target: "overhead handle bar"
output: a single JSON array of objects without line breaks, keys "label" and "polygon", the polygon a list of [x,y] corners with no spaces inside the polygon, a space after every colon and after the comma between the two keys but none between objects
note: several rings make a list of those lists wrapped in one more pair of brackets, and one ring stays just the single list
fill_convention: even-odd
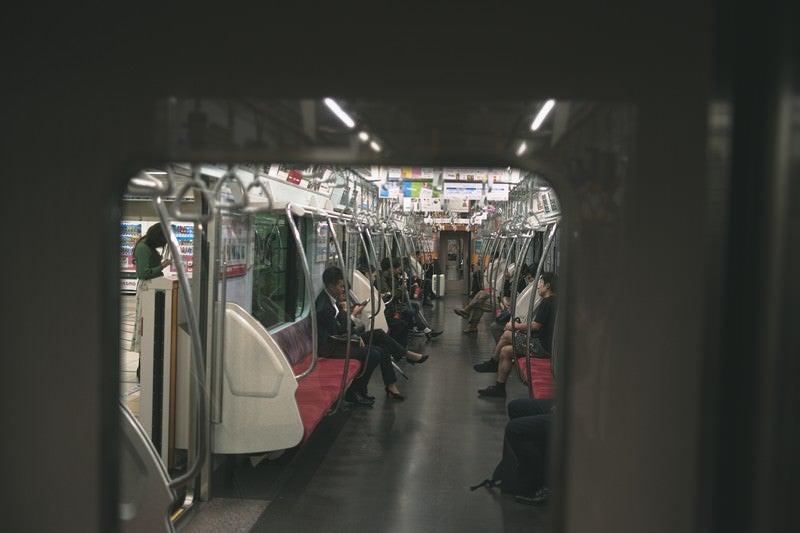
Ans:
[{"label": "overhead handle bar", "polygon": [[[216,207],[225,207],[231,210],[244,210],[248,204],[248,200],[246,192],[246,188],[236,172],[236,167],[232,164],[226,173],[217,183],[213,190],[213,196]],[[221,195],[222,186],[230,182],[238,186],[241,193],[241,200],[229,202],[222,202],[220,195]]]},{"label": "overhead handle bar", "polygon": [[267,186],[266,182],[259,176],[255,176],[253,181],[246,187],[245,192],[248,193],[254,189],[260,188],[264,196],[267,200],[267,205],[256,205],[251,202],[243,210],[247,213],[255,213],[267,211],[272,211],[274,204],[273,198],[271,192]]},{"label": "overhead handle bar", "polygon": [[128,187],[128,192],[131,194],[153,197],[158,196],[167,196],[171,194],[174,189],[175,184],[172,166],[168,164],[167,169],[167,183],[165,186],[159,179],[147,174],[146,172],[141,172],[129,180]]},{"label": "overhead handle bar", "polygon": [[[197,167],[193,174],[192,180],[188,181],[180,188],[172,205],[172,218],[178,221],[201,223],[207,223],[214,217],[213,208],[215,205],[214,197],[205,184],[200,178],[200,172]],[[203,213],[189,214],[182,211],[183,198],[193,188],[199,189],[204,198],[211,208],[207,213]]]}]

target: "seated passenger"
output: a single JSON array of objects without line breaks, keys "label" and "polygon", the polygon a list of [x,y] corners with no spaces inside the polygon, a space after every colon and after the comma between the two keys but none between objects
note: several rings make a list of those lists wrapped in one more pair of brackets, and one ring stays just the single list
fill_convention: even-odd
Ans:
[{"label": "seated passenger", "polygon": [[508,446],[517,460],[518,470],[516,493],[518,501],[535,505],[547,504],[549,497],[547,478],[548,453],[552,413],[556,409],[551,399],[522,398],[513,400],[508,404],[509,422],[505,425],[504,446]]},{"label": "seated passenger", "polygon": [[508,405],[509,420],[506,424],[502,452],[502,459],[496,467],[491,477],[470,488],[475,490],[481,487],[500,487],[502,493],[515,495],[518,502],[539,505],[546,504],[549,496],[547,485],[547,460],[551,419],[551,413],[556,409],[551,399],[523,398],[511,401]]},{"label": "seated passenger", "polygon": [[474,365],[474,369],[479,372],[497,372],[496,384],[478,391],[480,397],[506,397],[505,384],[513,366],[514,356],[525,356],[527,349],[526,345],[528,336],[527,331],[529,326],[531,331],[530,354],[535,357],[549,358],[551,353],[556,310],[556,275],[549,272],[543,272],[537,285],[537,290],[542,299],[530,324],[518,323],[512,319],[507,323],[490,359],[481,363]]},{"label": "seated passenger", "polygon": [[[335,355],[335,346],[330,337],[347,333],[347,320],[346,313],[341,311],[339,302],[345,297],[345,289],[343,271],[338,267],[332,266],[325,269],[322,276],[324,288],[317,297],[316,302],[319,353],[324,357],[341,357],[340,353]],[[350,354],[361,362],[365,367],[359,376],[355,378],[345,394],[345,401],[361,405],[373,405],[375,398],[369,395],[367,387],[372,373],[376,367],[380,365],[387,396],[395,397],[400,395],[396,383],[396,379],[390,355],[377,346],[366,347],[362,339],[359,348]]]},{"label": "seated passenger", "polygon": [[[477,327],[484,312],[493,310],[494,304],[489,301],[492,291],[480,290],[465,307],[453,309],[455,313],[464,318],[468,319],[468,325],[462,332],[469,333],[477,332]],[[506,316],[510,316],[509,308],[511,296],[510,292],[512,279],[514,274],[514,266],[512,265],[506,269],[503,286],[502,298],[499,302],[499,308],[505,312]],[[523,270],[519,280],[517,289],[519,294],[534,279],[536,270],[535,264],[532,270],[523,264]],[[503,320],[502,312],[500,318],[500,320]],[[499,323],[503,325],[504,321]]]},{"label": "seated passenger", "polygon": [[[395,361],[405,358],[409,363],[413,364],[422,363],[429,358],[428,356],[409,350],[403,345],[402,345],[380,328],[376,328],[370,329],[371,323],[370,319],[364,316],[363,311],[369,308],[369,305],[359,305],[351,302],[351,317],[355,327],[354,331],[361,337],[364,342],[380,347],[385,352],[389,353]],[[367,277],[369,272],[375,270],[365,266],[359,266],[359,270]],[[344,302],[340,302],[340,308],[344,311]]]},{"label": "seated passenger", "polygon": [[[425,335],[429,340],[442,334],[442,331],[434,331],[427,322],[422,313],[418,302],[410,301],[406,285],[407,281],[402,269],[402,262],[401,258],[395,258],[391,264],[393,270],[387,273],[386,269],[382,272],[383,280],[383,286],[382,291],[388,291],[391,296],[391,302],[386,306],[387,319],[391,317],[404,320],[414,333],[420,335]],[[394,291],[392,292],[392,275],[394,279]]]},{"label": "seated passenger", "polygon": [[[477,326],[484,311],[489,311],[494,310],[496,306],[500,304],[499,296],[501,295],[504,279],[513,275],[513,269],[509,274],[509,270],[506,266],[506,261],[496,252],[493,259],[489,264],[483,274],[483,289],[478,291],[467,305],[462,308],[454,308],[454,313],[469,320],[468,325],[463,331],[465,333],[472,333],[477,332]],[[492,295],[496,298],[491,299]]]}]

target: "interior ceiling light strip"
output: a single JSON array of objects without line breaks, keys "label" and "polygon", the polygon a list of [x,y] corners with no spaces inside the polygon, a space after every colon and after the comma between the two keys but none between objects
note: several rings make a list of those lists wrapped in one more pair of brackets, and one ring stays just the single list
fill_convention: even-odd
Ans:
[{"label": "interior ceiling light strip", "polygon": [[531,131],[537,131],[540,127],[556,103],[554,99],[548,99],[539,111],[531,125]]},{"label": "interior ceiling light strip", "polygon": [[340,107],[338,103],[331,98],[325,98],[324,102],[331,110],[347,127],[351,129],[355,127],[355,121]]}]

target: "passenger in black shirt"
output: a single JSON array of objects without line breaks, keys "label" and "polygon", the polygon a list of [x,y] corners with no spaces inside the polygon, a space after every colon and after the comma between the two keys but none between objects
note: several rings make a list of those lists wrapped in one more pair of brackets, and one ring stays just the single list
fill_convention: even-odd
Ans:
[{"label": "passenger in black shirt", "polygon": [[[506,325],[492,355],[491,359],[473,366],[477,372],[497,372],[496,384],[478,391],[481,397],[506,397],[505,384],[512,368],[515,356],[524,356],[526,352],[527,332],[528,325],[510,320]],[[555,323],[556,307],[556,278],[555,274],[543,271],[537,285],[537,291],[542,300],[536,311],[534,318],[530,323],[531,335],[530,350],[533,357],[549,358],[552,351],[552,341]]]}]

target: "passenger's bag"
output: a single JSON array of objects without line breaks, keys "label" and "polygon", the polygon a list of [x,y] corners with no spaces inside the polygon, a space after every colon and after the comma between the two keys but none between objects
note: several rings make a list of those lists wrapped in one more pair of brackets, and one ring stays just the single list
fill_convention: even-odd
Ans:
[{"label": "passenger's bag", "polygon": [[[328,352],[326,357],[331,358],[346,358],[348,339],[346,334],[342,334],[340,335],[330,335],[328,341]],[[350,348],[350,357],[355,357],[360,347],[361,339],[360,337],[354,335],[349,338]]]},{"label": "passenger's bag", "polygon": [[532,481],[524,477],[517,458],[513,450],[506,440],[504,439],[502,458],[493,471],[491,478],[486,479],[477,485],[469,488],[473,491],[481,487],[493,488],[498,486],[502,493],[515,495],[522,494],[526,494],[531,491]]}]

